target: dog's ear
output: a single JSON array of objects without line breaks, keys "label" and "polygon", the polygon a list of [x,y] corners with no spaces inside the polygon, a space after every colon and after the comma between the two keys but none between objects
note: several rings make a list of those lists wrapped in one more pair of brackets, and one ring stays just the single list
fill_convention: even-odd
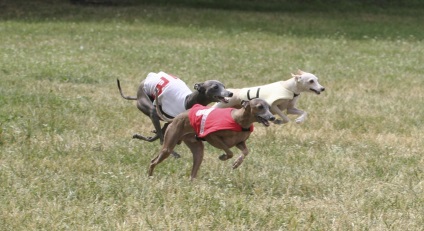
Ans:
[{"label": "dog's ear", "polygon": [[305,73],[305,72],[299,69],[298,70],[298,75],[301,75]]},{"label": "dog's ear", "polygon": [[197,83],[194,85],[194,89],[202,93],[203,92],[205,92],[204,83]]},{"label": "dog's ear", "polygon": [[243,100],[241,102],[242,107],[246,109],[249,109],[247,108],[251,106],[250,105],[249,101]]},{"label": "dog's ear", "polygon": [[300,75],[298,75],[291,73],[292,77],[295,78],[295,81],[298,82],[301,80],[302,76]]}]

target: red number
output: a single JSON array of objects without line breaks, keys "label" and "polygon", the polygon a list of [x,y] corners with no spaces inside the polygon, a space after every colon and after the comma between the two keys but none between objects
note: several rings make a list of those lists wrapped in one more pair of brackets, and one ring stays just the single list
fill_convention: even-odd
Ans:
[{"label": "red number", "polygon": [[163,90],[167,85],[169,82],[169,80],[164,77],[159,78],[162,80],[156,85],[157,91],[158,89],[158,94],[157,94],[158,96],[162,94]]}]

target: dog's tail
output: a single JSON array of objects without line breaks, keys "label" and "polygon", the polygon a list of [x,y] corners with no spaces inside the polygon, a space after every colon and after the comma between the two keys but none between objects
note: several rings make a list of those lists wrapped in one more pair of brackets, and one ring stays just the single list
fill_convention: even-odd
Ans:
[{"label": "dog's tail", "polygon": [[156,89],[155,92],[155,106],[157,114],[161,119],[167,123],[170,123],[174,120],[169,118],[168,118],[164,115],[163,114],[161,110],[160,109],[158,93],[158,89]]},{"label": "dog's tail", "polygon": [[137,100],[137,97],[131,96],[125,96],[122,91],[121,88],[119,79],[117,79],[117,83],[120,94],[124,99],[131,100]]}]

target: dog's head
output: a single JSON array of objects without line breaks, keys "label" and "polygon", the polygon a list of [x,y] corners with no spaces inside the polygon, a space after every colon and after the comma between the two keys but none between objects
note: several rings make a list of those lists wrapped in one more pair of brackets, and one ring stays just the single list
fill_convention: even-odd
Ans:
[{"label": "dog's head", "polygon": [[228,103],[228,100],[224,97],[232,97],[233,93],[225,89],[225,85],[220,82],[216,80],[209,80],[202,83],[197,83],[194,85],[194,89],[198,91],[199,93],[204,95],[210,102],[219,102]]},{"label": "dog's head", "polygon": [[260,123],[267,127],[270,125],[269,121],[273,121],[275,120],[275,116],[270,112],[270,105],[265,101],[261,99],[257,98],[249,101],[242,101],[242,106],[246,111],[251,113],[256,119],[256,122]]},{"label": "dog's head", "polygon": [[296,78],[295,79],[296,85],[300,93],[301,92],[306,92],[311,91],[317,94],[319,94],[326,89],[326,88],[319,84],[318,79],[315,75],[310,73],[299,70],[297,74],[292,74],[292,77]]}]

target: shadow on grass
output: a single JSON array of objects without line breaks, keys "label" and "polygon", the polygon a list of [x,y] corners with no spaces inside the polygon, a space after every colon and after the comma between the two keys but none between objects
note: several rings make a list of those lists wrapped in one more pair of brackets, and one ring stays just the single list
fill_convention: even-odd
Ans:
[{"label": "shadow on grass", "polygon": [[424,39],[424,30],[417,30],[422,27],[424,3],[417,0],[404,1],[398,0],[375,0],[371,1],[361,0],[356,1],[350,0],[339,1],[329,0],[300,0],[296,1],[284,0],[214,0],[179,0],[173,1],[157,0],[14,0],[6,0],[0,3],[0,21],[9,21],[39,22],[54,21],[77,22],[108,22],[145,23],[185,27],[216,28],[224,32],[233,33],[248,31],[258,31],[280,35],[286,34],[302,37],[342,37],[350,39],[376,38],[381,39]]},{"label": "shadow on grass", "polygon": [[424,8],[424,2],[417,0],[299,0],[295,1],[291,0],[212,0],[176,0],[172,1],[166,0],[70,0],[71,3],[89,6],[129,6],[150,5],[174,7],[186,7],[202,9],[202,8],[228,10],[267,12],[305,11],[343,11],[347,12],[356,11],[372,11],[385,10],[393,8],[397,10],[400,8]]}]

